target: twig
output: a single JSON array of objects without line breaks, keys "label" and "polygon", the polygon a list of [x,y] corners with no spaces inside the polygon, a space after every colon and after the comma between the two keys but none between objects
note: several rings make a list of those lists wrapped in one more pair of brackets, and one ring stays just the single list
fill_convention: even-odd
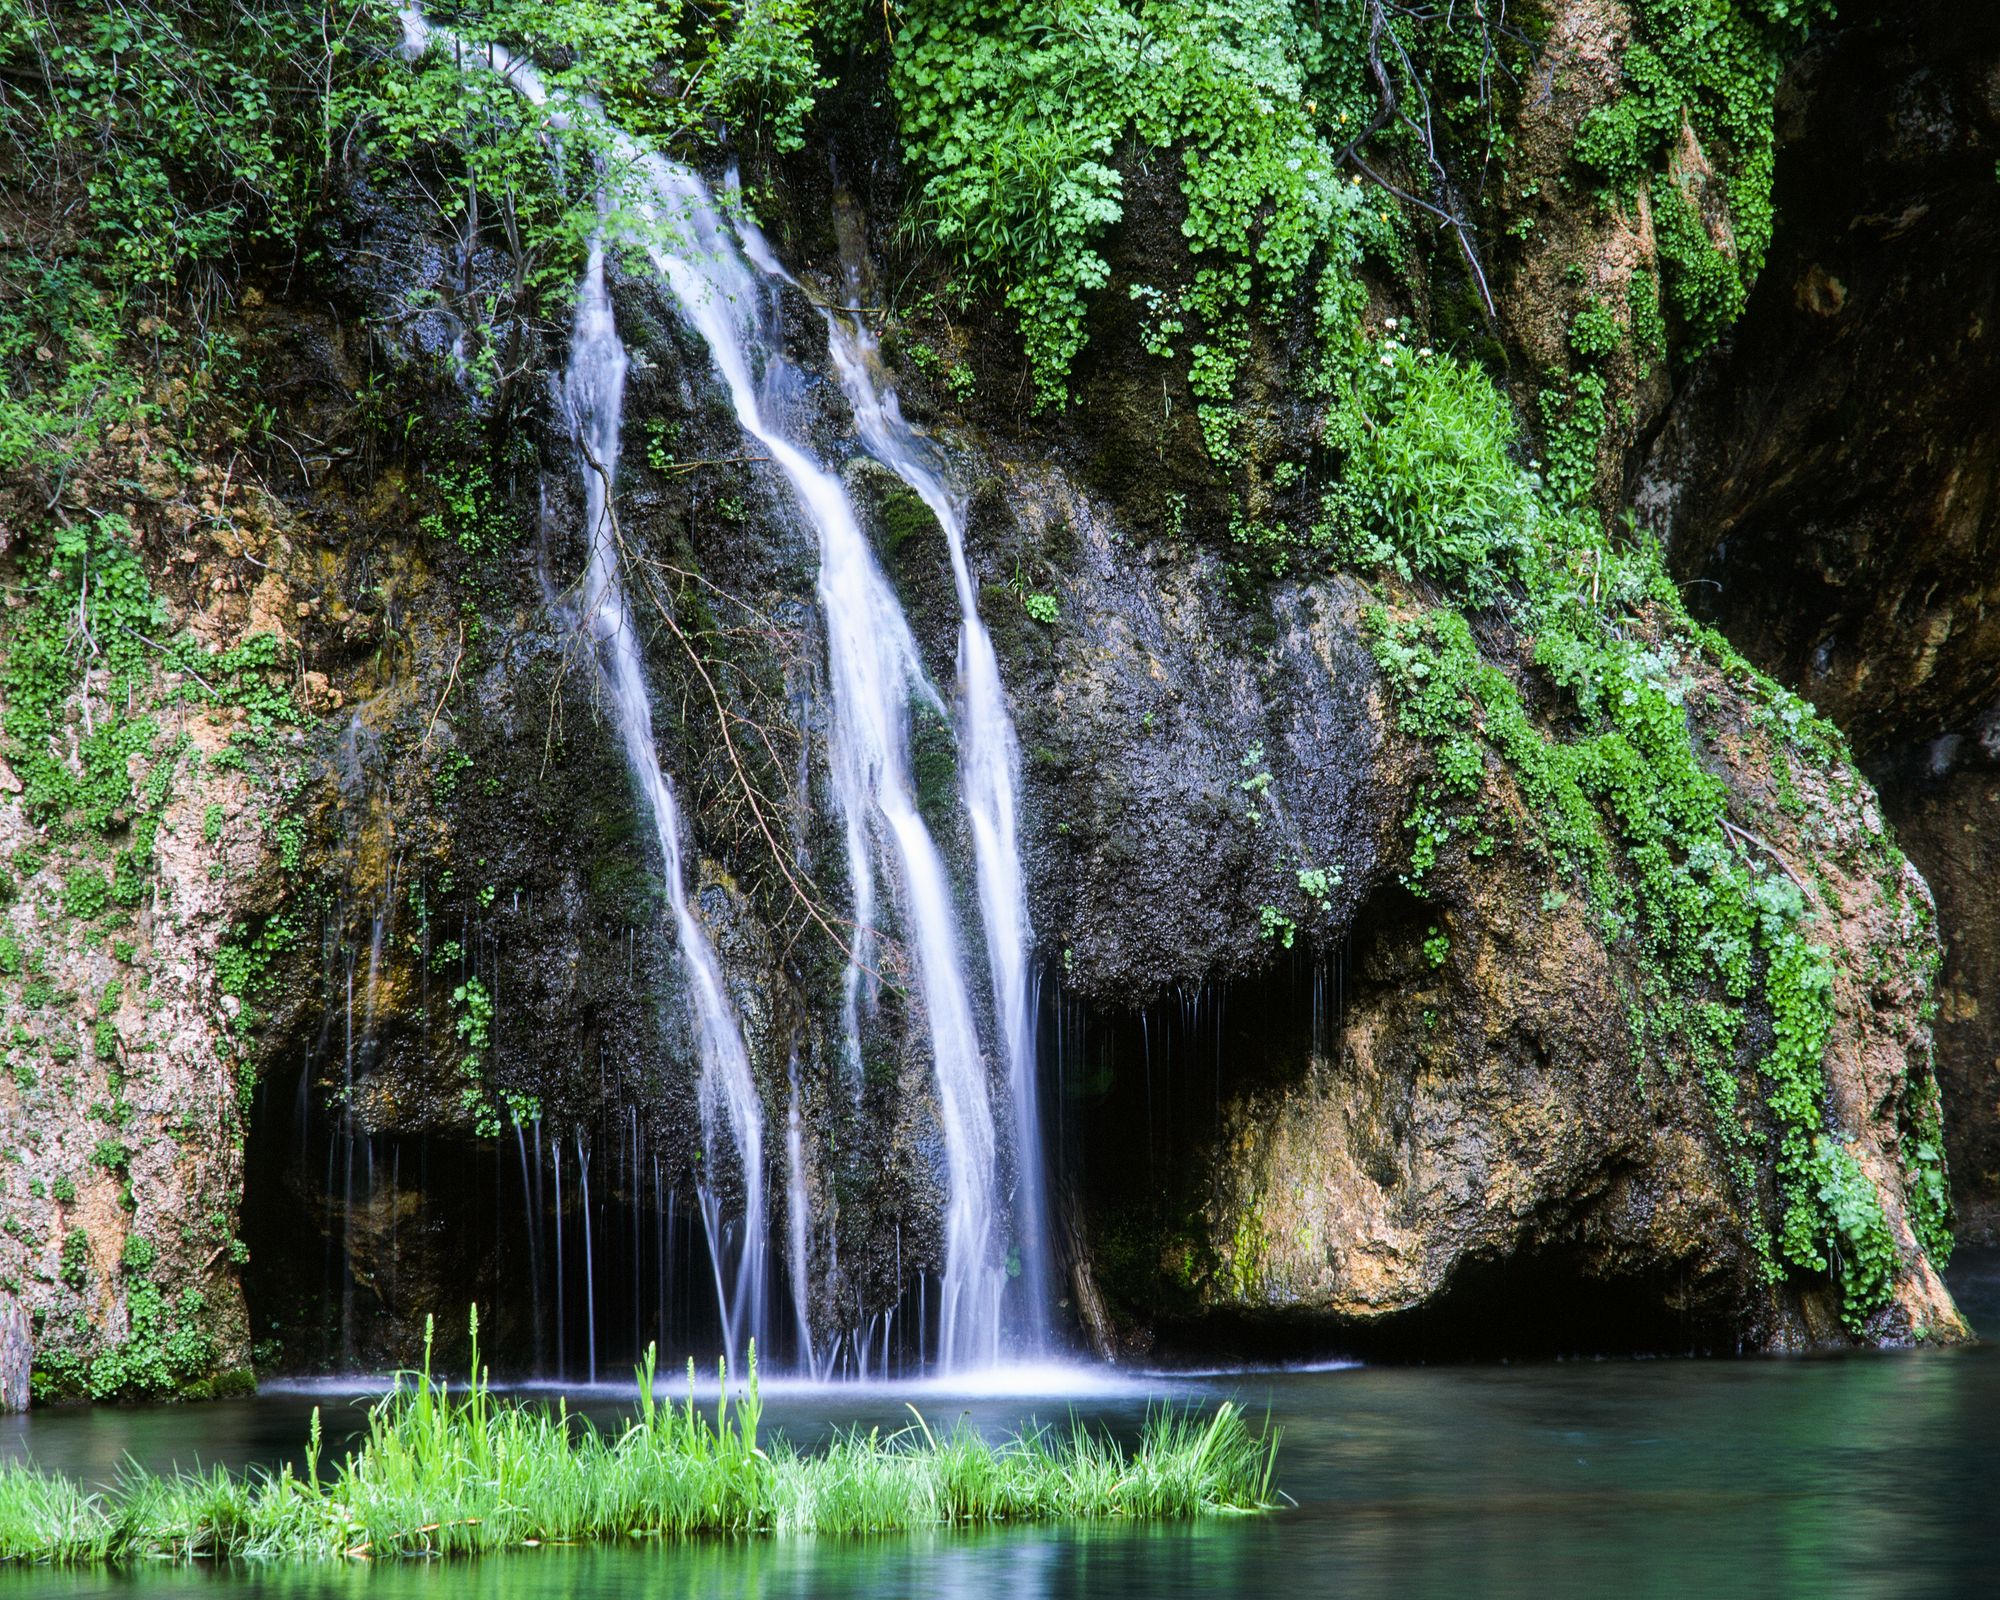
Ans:
[{"label": "twig", "polygon": [[733,464],[769,462],[768,456],[745,455],[734,457],[707,459],[684,462],[676,462],[659,470],[665,475],[670,476],[682,474],[705,467]]},{"label": "twig", "polygon": [[1760,836],[1724,817],[1721,824],[1729,835],[1742,843],[1760,848],[1769,855],[1786,875],[1802,893],[1810,897],[1812,892],[1799,875],[1771,843]]},{"label": "twig", "polygon": [[[216,699],[221,699],[221,692],[198,673],[184,663],[174,663],[174,668],[191,678]],[[163,658],[169,655],[168,647],[134,630],[121,622],[116,625],[124,632],[160,653]]]},{"label": "twig", "polygon": [[[668,606],[654,593],[655,605],[665,623],[688,656],[717,715],[719,729],[735,778],[774,860],[795,897],[849,961],[878,982],[883,980],[862,962],[857,950],[833,925],[814,897],[808,893],[792,870],[786,853],[766,817],[760,794],[749,775],[731,730],[731,714],[706,664]],[[588,468],[604,481],[604,515],[623,559],[626,548],[613,504],[610,475],[578,431],[577,446]]]},{"label": "twig", "polygon": [[457,673],[464,654],[463,642],[464,624],[461,620],[458,627],[458,639],[456,652],[448,676],[447,683],[431,714],[424,737],[420,742],[419,752],[423,753],[428,747],[443,705],[454,687]]}]

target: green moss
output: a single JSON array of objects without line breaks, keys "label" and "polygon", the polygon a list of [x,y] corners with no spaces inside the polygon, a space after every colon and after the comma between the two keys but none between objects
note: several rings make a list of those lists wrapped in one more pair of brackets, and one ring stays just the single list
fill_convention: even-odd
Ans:
[{"label": "green moss", "polygon": [[1668,182],[1655,191],[1654,222],[1666,292],[1674,312],[1688,334],[1683,352],[1689,359],[1709,349],[1735,321],[1747,300],[1748,280],[1739,263],[1717,249],[1694,206],[1675,184]]},{"label": "green moss", "polygon": [[914,696],[909,703],[909,744],[911,771],[919,811],[934,832],[954,827],[957,813],[958,754],[955,731],[948,716],[928,699]]},{"label": "green moss", "polygon": [[1635,272],[1627,285],[1627,307],[1635,348],[1651,361],[1664,361],[1667,354],[1667,329],[1661,306],[1658,279],[1650,272]]},{"label": "green moss", "polygon": [[1227,1272],[1231,1296],[1240,1303],[1248,1301],[1262,1283],[1270,1242],[1260,1202],[1253,1200],[1240,1213],[1232,1237],[1227,1259]]},{"label": "green moss", "polygon": [[[1832,12],[1825,0],[1634,0],[1636,31],[1622,58],[1623,93],[1591,113],[1580,128],[1574,155],[1621,199],[1649,183],[1669,299],[1690,337],[1683,355],[1699,354],[1733,321],[1764,262],[1772,231],[1773,103],[1782,59],[1812,21]],[[1680,167],[1684,131],[1691,132],[1705,162],[1720,174],[1730,255],[1715,250],[1683,188],[1701,177]]]},{"label": "green moss", "polygon": [[919,496],[905,487],[898,485],[884,490],[878,503],[881,538],[881,552],[885,565],[893,572],[902,559],[905,547],[913,542],[933,541],[941,546],[943,536],[935,515]]}]

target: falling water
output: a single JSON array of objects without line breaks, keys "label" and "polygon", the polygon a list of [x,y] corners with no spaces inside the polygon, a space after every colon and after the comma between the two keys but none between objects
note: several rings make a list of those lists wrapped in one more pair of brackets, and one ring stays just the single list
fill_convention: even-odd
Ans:
[{"label": "falling water", "polygon": [[[917,807],[909,757],[909,705],[913,697],[943,709],[925,675],[907,621],[864,536],[840,482],[767,416],[752,355],[768,377],[787,373],[779,342],[765,325],[759,281],[706,186],[689,171],[614,134],[616,163],[636,187],[629,208],[642,224],[635,235],[708,348],[741,424],[783,472],[819,539],[818,592],[826,623],[834,705],[833,786],[844,817],[857,926],[873,921],[875,846],[893,861],[929,1034],[946,1159],[945,1272],[939,1299],[939,1356],[947,1367],[990,1362],[997,1353],[1003,1269],[996,1256],[996,1134],[944,863]],[[592,530],[591,609],[629,757],[653,808],[704,1041],[704,1109],[721,1097],[745,1167],[746,1210],[736,1306],[762,1306],[763,1211],[756,1102],[740,1040],[729,1017],[711,949],[686,906],[678,870],[677,818],[653,745],[636,645],[625,614],[607,492],[615,466],[624,359],[603,289],[601,253],[594,249],[579,304],[567,392],[583,452]],[[452,42],[467,58],[504,76],[532,103],[546,107],[549,96],[533,68],[496,46]],[[404,14],[405,41],[414,54],[447,37],[412,8]],[[854,950],[848,993],[857,1000],[868,984],[875,947],[864,935]],[[556,108],[549,125],[560,129],[580,107]],[[774,268],[760,239],[753,241],[759,258]],[[1015,948],[1026,948],[1024,916]],[[1011,814],[1010,782],[1000,785]],[[1024,1034],[1024,1019],[1003,1026]]]},{"label": "falling water", "polygon": [[1047,1345],[1049,1275],[1036,1060],[1028,959],[1032,938],[1016,830],[1018,747],[990,636],[979,614],[964,547],[965,508],[922,439],[908,426],[870,335],[856,317],[827,316],[834,361],[867,451],[924,499],[946,536],[961,614],[958,654],[961,789],[972,831],[980,904],[1012,1105],[1015,1166],[1014,1223],[1020,1256],[1023,1299],[1020,1334],[1031,1353]]},{"label": "falling water", "polygon": [[[693,1010],[701,1065],[699,1097],[705,1146],[702,1201],[722,1312],[726,1353],[735,1364],[746,1341],[765,1334],[766,1224],[761,1108],[748,1058],[712,944],[692,909],[682,871],[678,806],[656,751],[640,648],[623,587],[620,537],[611,501],[619,459],[627,359],[606,286],[602,241],[593,240],[578,293],[570,356],[562,393],[578,450],[590,551],[583,610],[596,640],[599,672],[613,706],[626,759],[651,815]],[[550,98],[536,68],[496,44],[471,44],[431,25],[413,5],[401,13],[406,50],[414,57],[440,42],[504,78],[534,106],[547,108]],[[740,1229],[724,1223],[717,1174],[722,1170],[717,1139],[718,1121],[726,1124],[740,1164],[744,1202]],[[569,126],[570,109],[552,108],[550,127]],[[726,1261],[731,1234],[741,1242],[733,1268]]]},{"label": "falling water", "polygon": [[[916,696],[937,704],[900,605],[875,561],[840,481],[784,434],[766,414],[752,366],[753,348],[769,372],[782,370],[781,346],[762,325],[759,286],[708,191],[694,174],[652,153],[635,155],[647,189],[639,208],[653,226],[643,244],[706,344],[741,424],[783,471],[819,538],[818,590],[827,630],[834,704],[833,779],[846,826],[858,925],[872,905],[871,836],[895,860],[930,1038],[947,1163],[946,1260],[939,1352],[945,1366],[975,1365],[996,1356],[1002,1270],[995,1258],[996,1136],[944,863],[918,811],[909,760],[909,701]],[[658,241],[670,233],[684,242],[671,251]]]},{"label": "falling water", "polygon": [[[579,444],[590,541],[584,606],[599,645],[598,662],[616,717],[626,756],[652,817],[696,1023],[701,1066],[700,1101],[705,1141],[703,1209],[707,1215],[728,1355],[734,1363],[746,1338],[760,1338],[765,1331],[766,1223],[761,1109],[744,1044],[725,991],[714,949],[689,902],[681,867],[678,811],[672,789],[659,763],[637,639],[620,580],[620,544],[610,501],[618,460],[627,359],[607,292],[602,246],[594,242],[578,298],[564,397]],[[724,1226],[716,1184],[718,1119],[726,1123],[741,1165],[744,1206],[733,1278],[724,1258]]]},{"label": "falling water", "polygon": [[787,1199],[787,1267],[799,1347],[798,1368],[816,1377],[820,1374],[813,1343],[808,1283],[809,1251],[807,1226],[809,1203],[803,1159],[803,1131],[796,1057],[791,1063],[786,1146],[788,1188]]}]

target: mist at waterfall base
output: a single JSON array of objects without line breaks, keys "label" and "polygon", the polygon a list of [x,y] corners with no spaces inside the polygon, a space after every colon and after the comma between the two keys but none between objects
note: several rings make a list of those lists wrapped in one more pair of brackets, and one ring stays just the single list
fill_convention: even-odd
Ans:
[{"label": "mist at waterfall base", "polygon": [[[1126,1600],[1187,1594],[1324,1594],[1350,1600],[1712,1595],[1855,1600],[1989,1594],[2000,1556],[1999,1348],[1977,1347],[1827,1360],[1613,1361],[1239,1375],[1154,1382],[1091,1398],[1043,1400],[934,1394],[917,1401],[933,1423],[961,1415],[994,1436],[1033,1418],[1062,1427],[1073,1416],[1130,1438],[1150,1403],[1237,1398],[1284,1430],[1276,1479],[1289,1501],[1273,1514],[1172,1525],[1099,1525],[921,1533],[886,1539],[778,1538],[535,1550],[468,1563],[244,1565],[212,1571],[156,1566],[125,1574],[0,1570],[0,1599],[154,1595],[591,1600],[625,1595],[786,1597],[1011,1596],[1021,1600]],[[25,1456],[93,1483],[110,1481],[128,1455],[142,1466],[299,1462],[312,1406],[321,1406],[331,1444],[361,1424],[362,1410],[315,1391],[181,1409],[60,1409],[0,1420],[0,1458]],[[774,1392],[765,1422],[805,1449],[836,1428],[907,1426],[903,1392],[823,1387]],[[1950,1274],[1953,1291],[1977,1325],[2000,1317],[2000,1253],[1966,1251]],[[582,1409],[605,1421],[628,1405],[605,1398]]]}]

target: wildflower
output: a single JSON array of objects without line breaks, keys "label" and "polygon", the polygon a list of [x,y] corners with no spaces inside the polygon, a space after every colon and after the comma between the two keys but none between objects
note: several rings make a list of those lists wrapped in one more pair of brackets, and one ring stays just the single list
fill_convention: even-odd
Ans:
[{"label": "wildflower", "polygon": [[1386,330],[1393,331],[1397,329],[1399,325],[1399,320],[1392,316],[1384,319],[1383,325]]},{"label": "wildflower", "polygon": [[1394,355],[1386,352],[1379,357],[1380,364],[1386,368],[1394,366]]},{"label": "wildflower", "polygon": [[1418,355],[1420,359],[1425,359],[1430,358],[1433,354],[1433,349],[1429,345],[1419,348]]}]

